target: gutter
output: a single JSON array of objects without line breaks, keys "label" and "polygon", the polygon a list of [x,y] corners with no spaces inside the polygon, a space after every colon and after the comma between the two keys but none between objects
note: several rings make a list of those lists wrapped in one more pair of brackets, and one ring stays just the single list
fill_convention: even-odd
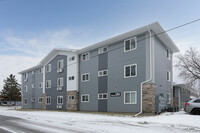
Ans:
[{"label": "gutter", "polygon": [[152,39],[152,35],[150,30],[147,24],[147,28],[150,36],[150,57],[149,55],[150,59],[150,69],[149,67],[150,71],[150,78],[147,80],[142,82],[141,85],[141,101],[140,112],[135,115],[136,116],[140,115],[141,113],[142,115],[142,105],[143,107],[142,101],[143,103],[142,97],[143,99],[142,94],[143,92],[142,91],[143,87],[142,89],[143,84],[148,82],[152,80],[152,73],[153,75],[152,70],[152,51],[151,53],[152,46],[152,42],[151,44]]}]

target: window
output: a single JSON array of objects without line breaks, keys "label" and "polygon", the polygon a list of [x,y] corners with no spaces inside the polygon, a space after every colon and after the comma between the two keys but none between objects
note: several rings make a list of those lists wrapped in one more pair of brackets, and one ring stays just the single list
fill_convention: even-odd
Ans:
[{"label": "window", "polygon": [[167,58],[170,59],[170,51],[171,50],[167,49]]},{"label": "window", "polygon": [[84,73],[86,74],[82,74],[81,79],[82,83],[83,82],[89,81],[90,77],[89,73]]},{"label": "window", "polygon": [[124,77],[127,78],[132,77],[136,77],[137,75],[137,64],[130,64],[132,65],[128,65],[124,66]]},{"label": "window", "polygon": [[75,56],[71,56],[73,57],[69,57],[69,61],[71,61],[75,60]]},{"label": "window", "polygon": [[137,47],[137,39],[138,38],[134,37],[133,38],[125,40],[124,43],[124,52],[130,51],[136,49]]},{"label": "window", "polygon": [[62,106],[63,102],[63,96],[57,96],[57,104],[61,104]]},{"label": "window", "polygon": [[108,47],[106,46],[107,47],[99,48],[98,50],[99,55],[100,54],[104,53],[108,51]]},{"label": "window", "polygon": [[109,75],[108,74],[108,70],[102,70],[98,72],[98,76],[100,77]]},{"label": "window", "polygon": [[42,74],[43,72],[43,68],[40,68],[39,70],[39,74]]},{"label": "window", "polygon": [[27,92],[28,88],[28,86],[26,84],[24,87],[24,92]]},{"label": "window", "polygon": [[46,83],[46,88],[51,88],[51,80],[47,80]]},{"label": "window", "polygon": [[38,87],[39,88],[43,88],[43,82],[39,82]]},{"label": "window", "polygon": [[59,87],[63,86],[63,78],[58,78],[57,81],[57,87]]},{"label": "window", "polygon": [[42,103],[43,102],[43,98],[41,97],[38,98],[38,103]]},{"label": "window", "polygon": [[171,98],[169,97],[171,97],[170,93],[167,93],[167,104],[170,104],[171,102]]},{"label": "window", "polygon": [[99,94],[98,95],[98,99],[107,99],[107,93],[101,93]]},{"label": "window", "polygon": [[68,100],[74,100],[75,97],[73,95],[69,95],[68,98]]},{"label": "window", "polygon": [[57,63],[57,69],[63,69],[64,65],[64,60],[59,60]]},{"label": "window", "polygon": [[32,97],[31,102],[35,102],[35,98],[33,98]]},{"label": "window", "polygon": [[200,103],[200,99],[197,99],[193,102],[196,103]]},{"label": "window", "polygon": [[135,91],[127,91],[129,92],[124,92],[124,104],[136,104],[137,102],[137,92]]},{"label": "window", "polygon": [[70,75],[69,80],[74,80],[74,76],[71,76]]},{"label": "window", "polygon": [[24,78],[27,79],[28,79],[28,73],[25,73]]},{"label": "window", "polygon": [[88,51],[87,53],[82,54],[82,61],[84,61],[89,60],[90,56]]},{"label": "window", "polygon": [[51,98],[52,97],[48,96],[46,98],[46,104],[49,105],[51,104]]},{"label": "window", "polygon": [[167,80],[170,81],[170,73],[171,72],[167,71]]},{"label": "window", "polygon": [[27,98],[24,98],[24,105],[27,105],[28,101]]},{"label": "window", "polygon": [[81,102],[89,102],[89,94],[84,94],[82,95],[81,96]]},{"label": "window", "polygon": [[32,88],[35,88],[35,84],[32,84]]},{"label": "window", "polygon": [[35,70],[34,71],[33,69],[32,74],[35,74]]},{"label": "window", "polygon": [[48,64],[46,67],[46,72],[51,72],[51,64]]}]

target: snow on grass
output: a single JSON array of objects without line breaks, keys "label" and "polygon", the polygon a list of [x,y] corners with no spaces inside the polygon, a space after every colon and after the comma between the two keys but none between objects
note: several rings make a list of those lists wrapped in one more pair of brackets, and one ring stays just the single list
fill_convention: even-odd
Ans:
[{"label": "snow on grass", "polygon": [[[153,133],[167,133],[171,132],[180,133],[190,133],[188,132],[196,133],[200,133],[200,116],[189,115],[182,111],[173,113],[164,113],[160,115],[156,116],[140,117],[127,116],[123,116],[111,115],[113,116],[102,114],[94,114],[75,112],[70,112],[48,111],[24,111],[8,110],[9,108],[11,109],[14,107],[0,107],[0,114],[2,115],[18,117],[30,121],[34,124],[35,128],[40,128],[46,131],[49,129],[52,131],[57,132],[67,131],[88,132],[95,132],[100,133],[104,132],[109,133],[122,133],[120,132],[132,133],[133,131],[137,131],[137,133],[146,133],[144,132]],[[23,124],[26,126],[31,126],[28,124]]]}]

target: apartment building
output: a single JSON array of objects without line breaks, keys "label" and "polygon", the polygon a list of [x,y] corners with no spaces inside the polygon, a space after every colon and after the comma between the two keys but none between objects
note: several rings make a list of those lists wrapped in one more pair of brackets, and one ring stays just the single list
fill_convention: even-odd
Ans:
[{"label": "apartment building", "polygon": [[166,99],[163,106],[169,107],[172,105],[171,101],[173,89],[172,82],[172,70],[173,54],[179,51],[174,43],[164,31],[158,22],[151,24],[123,34],[114,37],[82,49],[75,50],[61,49],[54,49],[37,65],[21,72],[22,76],[22,94],[23,108],[33,108],[67,110],[93,111],[106,112],[131,112],[135,113],[148,112],[155,112],[156,105],[155,101],[156,95],[161,95]]}]

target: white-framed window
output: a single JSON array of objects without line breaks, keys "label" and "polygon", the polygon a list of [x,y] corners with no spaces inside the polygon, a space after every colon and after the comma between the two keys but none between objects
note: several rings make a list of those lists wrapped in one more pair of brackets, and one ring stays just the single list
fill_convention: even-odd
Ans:
[{"label": "white-framed window", "polygon": [[38,103],[42,103],[43,102],[43,98],[42,97],[38,97]]},{"label": "white-framed window", "polygon": [[59,60],[57,63],[57,69],[63,69],[64,65],[64,60]]},{"label": "white-framed window", "polygon": [[43,88],[43,82],[39,82],[38,87],[39,88]]},{"label": "white-framed window", "polygon": [[31,102],[35,102],[35,98],[31,98]]},{"label": "white-framed window", "polygon": [[39,74],[42,74],[43,72],[43,68],[40,68],[39,70]]},{"label": "white-framed window", "polygon": [[51,64],[47,64],[49,65],[46,65],[46,72],[51,72]]},{"label": "white-framed window", "polygon": [[63,96],[57,96],[57,104],[62,105],[63,103]]},{"label": "white-framed window", "polygon": [[71,61],[75,60],[75,56],[71,56],[73,57],[69,57],[69,61]]},{"label": "white-framed window", "polygon": [[28,79],[28,73],[25,73],[24,75],[24,79]]},{"label": "white-framed window", "polygon": [[24,92],[27,92],[28,90],[28,86],[26,84],[24,87]]},{"label": "white-framed window", "polygon": [[130,51],[136,49],[137,47],[137,38],[135,37],[128,39],[124,41],[124,52]]},{"label": "white-framed window", "polygon": [[52,97],[48,96],[46,98],[46,104],[49,105],[51,104],[51,98]]},{"label": "white-framed window", "polygon": [[82,55],[82,61],[84,61],[89,60],[90,56],[90,53],[88,52],[83,54]]},{"label": "white-framed window", "polygon": [[81,97],[81,102],[89,102],[89,94],[82,94]]},{"label": "white-framed window", "polygon": [[70,76],[69,79],[70,80],[74,80],[76,78],[74,76]]},{"label": "white-framed window", "polygon": [[35,84],[32,84],[32,88],[35,88]]},{"label": "white-framed window", "polygon": [[63,86],[63,78],[58,78],[57,81],[57,87],[59,87]]},{"label": "white-framed window", "polygon": [[100,93],[98,94],[98,98],[99,100],[103,99],[107,99],[108,95],[107,93]]},{"label": "white-framed window", "polygon": [[68,100],[74,100],[75,99],[74,95],[69,95],[68,98]]},{"label": "white-framed window", "polygon": [[108,46],[104,47],[98,49],[98,53],[101,54],[107,52],[108,52]]},{"label": "white-framed window", "polygon": [[51,80],[47,80],[46,83],[46,88],[51,88]]},{"label": "white-framed window", "polygon": [[167,81],[170,81],[170,71],[167,71]]},{"label": "white-framed window", "polygon": [[137,76],[137,64],[130,64],[132,65],[128,65],[124,66],[124,78],[135,77]]},{"label": "white-framed window", "polygon": [[171,102],[171,94],[169,93],[167,93],[167,104],[170,104]]},{"label": "white-framed window", "polygon": [[26,98],[24,98],[24,105],[27,105],[28,101],[28,99]]},{"label": "white-framed window", "polygon": [[81,75],[81,82],[85,82],[90,80],[90,74],[89,73],[85,73]]},{"label": "white-framed window", "polygon": [[32,74],[35,74],[35,70],[34,71],[33,69]]},{"label": "white-framed window", "polygon": [[171,53],[169,49],[167,49],[167,57],[170,61],[170,53]]},{"label": "white-framed window", "polygon": [[124,104],[136,104],[137,102],[137,92],[135,91],[127,91],[125,92],[124,93]]},{"label": "white-framed window", "polygon": [[100,70],[102,71],[98,71],[98,77],[107,76],[108,74],[108,70]]}]

